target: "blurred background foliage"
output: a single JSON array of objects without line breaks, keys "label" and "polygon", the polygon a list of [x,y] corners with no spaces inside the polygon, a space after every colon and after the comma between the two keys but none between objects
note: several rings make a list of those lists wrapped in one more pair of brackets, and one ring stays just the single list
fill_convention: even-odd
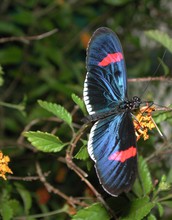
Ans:
[{"label": "blurred background foliage", "polygon": [[[170,35],[172,28],[172,2],[167,0],[101,0],[29,0],[25,1],[19,0],[1,0],[0,7],[0,64],[2,68],[0,76],[0,149],[11,157],[10,166],[15,176],[22,177],[36,175],[34,161],[39,160],[45,172],[51,171],[48,179],[56,186],[69,195],[83,196],[82,191],[89,195],[85,186],[65,165],[57,162],[56,156],[50,154],[36,153],[31,146],[22,139],[21,133],[27,125],[35,120],[40,120],[32,129],[37,130],[50,131],[54,125],[53,122],[41,120],[49,116],[46,112],[39,107],[37,100],[40,99],[57,103],[62,105],[70,112],[74,111],[74,103],[71,98],[71,92],[82,98],[83,84],[86,72],[85,66],[86,46],[93,32],[100,26],[107,26],[116,32],[122,42],[129,78],[152,77],[156,71],[156,76],[164,76],[165,72],[162,65],[156,70],[159,64],[158,57],[163,59],[164,65],[170,70],[168,76],[171,76],[172,63],[171,59],[172,55],[158,44],[146,37],[144,31],[152,29],[158,29]],[[1,192],[7,198],[16,198],[21,204],[20,195],[26,194],[25,187],[32,198],[32,205],[25,205],[25,211],[34,214],[60,208],[65,201],[47,192],[39,181],[25,182],[10,179],[9,182],[0,181],[0,190],[8,189],[5,195]],[[130,98],[133,94],[142,95],[144,100],[155,100],[157,104],[166,105],[171,104],[171,81],[151,82],[146,92],[142,94],[148,82],[129,83]],[[156,131],[148,142],[140,142],[139,151],[147,156],[154,151],[154,145],[162,143]],[[155,173],[160,177],[163,173],[168,174],[171,166],[171,156],[165,155],[166,160],[153,164]],[[67,128],[62,125],[59,130],[59,134],[64,140],[69,141]],[[166,136],[171,139],[171,127],[163,122],[161,126]],[[57,32],[42,39],[37,39],[36,37],[57,28]],[[80,111],[73,116],[75,123],[81,124],[82,113]],[[67,219],[67,215],[62,215],[57,219]],[[96,179],[94,171],[92,170],[91,178]],[[15,40],[2,41],[13,36]],[[80,166],[85,169],[85,163],[81,162]],[[168,210],[167,215],[172,216],[172,212]],[[34,35],[35,39],[28,38]],[[26,38],[21,40],[21,36]],[[165,57],[162,56],[166,51]]]}]

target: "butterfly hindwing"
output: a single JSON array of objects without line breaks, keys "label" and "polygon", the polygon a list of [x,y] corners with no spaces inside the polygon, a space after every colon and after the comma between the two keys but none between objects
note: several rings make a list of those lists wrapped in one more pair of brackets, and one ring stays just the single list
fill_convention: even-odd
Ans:
[{"label": "butterfly hindwing", "polygon": [[100,112],[107,111],[113,108],[119,101],[123,101],[127,95],[127,87],[126,72],[124,58],[122,48],[117,36],[110,29],[106,28],[99,28],[94,34],[89,44],[87,52],[87,58],[86,62],[87,70],[87,74],[86,79],[84,85],[84,100],[89,114],[92,114],[96,112]]},{"label": "butterfly hindwing", "polygon": [[96,122],[93,127],[92,127],[88,144],[88,150],[91,157],[95,162],[96,171],[99,178],[100,182],[105,190],[112,195],[116,196],[125,190],[125,192],[129,191],[135,179],[137,171],[137,155],[136,142],[132,120],[130,113],[122,113],[115,116],[114,115]]}]

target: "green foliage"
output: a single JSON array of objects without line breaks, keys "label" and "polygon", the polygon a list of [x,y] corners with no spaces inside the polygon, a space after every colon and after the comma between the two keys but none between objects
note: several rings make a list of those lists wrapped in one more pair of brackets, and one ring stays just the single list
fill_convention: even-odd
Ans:
[{"label": "green foliage", "polygon": [[29,131],[31,132],[26,132],[25,131],[24,136],[28,138],[28,139],[32,144],[34,146],[39,150],[43,151],[44,152],[58,152],[62,150],[65,145],[62,142],[59,138],[52,134],[46,132],[36,131],[38,132]]},{"label": "green foliage", "polygon": [[87,141],[83,141],[83,146],[81,146],[79,150],[75,156],[76,159],[85,160],[86,160],[90,157],[89,156],[87,149],[87,143],[84,143]]},{"label": "green foliage", "polygon": [[28,190],[26,190],[24,186],[19,183],[15,183],[16,188],[19,193],[19,194],[21,197],[23,201],[24,205],[25,214],[28,215],[29,213],[29,211],[32,205],[32,199],[30,194]]},{"label": "green foliage", "polygon": [[155,41],[156,41],[162,45],[168,50],[172,53],[172,40],[168,35],[167,33],[162,32],[158,30],[150,30],[145,32],[146,36],[147,36]]},{"label": "green foliage", "polygon": [[150,202],[149,197],[146,197],[148,196],[142,198],[136,199],[130,203],[129,213],[126,217],[122,217],[121,220],[140,220],[142,219],[149,214],[152,209],[155,205],[154,203]]},{"label": "green foliage", "polygon": [[41,107],[52,113],[59,118],[63,120],[70,126],[72,122],[72,118],[70,114],[63,106],[48,102],[39,100],[38,102]]},{"label": "green foliage", "polygon": [[87,113],[86,108],[84,103],[82,99],[81,101],[81,98],[77,96],[77,95],[73,93],[71,96],[74,102],[79,106],[85,116]]},{"label": "green foliage", "polygon": [[[113,210],[117,219],[171,219],[172,197],[171,186],[172,182],[171,155],[171,147],[172,133],[170,129],[172,124],[172,113],[167,111],[155,112],[153,117],[167,137],[166,143],[153,133],[148,141],[138,143],[139,156],[138,161],[138,176],[131,192],[115,198],[108,196],[103,192],[102,196],[97,193],[102,192],[95,173],[91,168],[92,164],[87,151],[87,136],[89,132],[89,125],[83,125],[81,120],[87,113],[82,97],[84,80],[86,72],[85,66],[86,46],[94,30],[101,26],[107,26],[115,31],[121,40],[124,51],[129,78],[151,77],[158,65],[157,57],[161,65],[157,72],[157,76],[166,76],[171,77],[171,60],[172,44],[169,35],[171,28],[171,17],[170,2],[152,0],[142,1],[116,0],[90,1],[64,1],[60,0],[52,1],[48,0],[8,1],[2,0],[0,4],[0,121],[0,147],[11,159],[9,166],[13,172],[13,176],[7,176],[8,181],[0,180],[0,219],[6,220],[17,219],[57,219],[62,220],[70,218],[77,219],[111,219],[110,213],[104,207],[102,199],[105,198],[106,206]],[[150,82],[148,89],[144,93],[143,100],[154,100],[161,105],[171,105],[171,84],[162,81]],[[137,79],[137,83],[128,83],[129,89],[129,98],[133,95],[141,95],[145,88],[145,84]],[[171,52],[161,59],[164,48]],[[44,34],[55,29],[59,30],[53,34],[49,35]],[[41,175],[35,167],[35,164],[40,164]],[[146,34],[147,38],[143,35],[146,29]],[[162,28],[167,32],[161,32]],[[159,47],[157,42],[163,47]],[[165,207],[169,207],[168,212]],[[75,103],[78,107],[74,107]]]},{"label": "green foliage", "polygon": [[96,219],[110,220],[110,217],[105,209],[101,204],[97,203],[94,204],[84,209],[78,211],[78,213],[71,218],[74,220],[82,220],[80,219],[87,220],[98,220]]}]

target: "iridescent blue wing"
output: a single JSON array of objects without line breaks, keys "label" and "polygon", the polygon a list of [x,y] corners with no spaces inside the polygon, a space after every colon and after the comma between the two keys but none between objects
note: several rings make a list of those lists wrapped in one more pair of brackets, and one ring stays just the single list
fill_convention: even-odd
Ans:
[{"label": "iridescent blue wing", "polygon": [[111,195],[116,196],[123,192],[128,192],[131,188],[134,181],[136,177],[137,169],[137,157],[136,140],[131,116],[129,112],[125,112],[97,121],[93,126],[91,130],[89,139],[88,144],[88,151],[92,159],[94,160],[97,173],[100,182],[105,190]]},{"label": "iridescent blue wing", "polygon": [[89,114],[93,114],[99,112],[104,112],[109,110],[113,108],[121,101],[125,100],[127,96],[127,86],[126,71],[123,53],[121,45],[116,34],[109,29],[103,27],[96,30],[89,44],[87,52],[87,58],[86,62],[87,72],[86,79],[84,85],[84,100]]}]

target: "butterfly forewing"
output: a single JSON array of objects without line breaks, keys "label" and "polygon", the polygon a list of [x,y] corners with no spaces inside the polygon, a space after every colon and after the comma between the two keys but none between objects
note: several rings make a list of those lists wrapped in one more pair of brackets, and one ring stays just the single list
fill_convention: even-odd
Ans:
[{"label": "butterfly forewing", "polygon": [[115,107],[119,101],[123,101],[127,96],[127,89],[126,72],[124,58],[122,48],[117,36],[114,32],[107,28],[99,28],[94,34],[92,38],[89,43],[87,51],[87,59],[86,61],[87,71],[86,79],[84,85],[84,100],[89,114],[92,114],[96,112],[103,112]]},{"label": "butterfly forewing", "polygon": [[112,115],[106,115],[105,119],[103,117],[94,124],[91,130],[88,143],[88,151],[92,159],[94,160],[96,169],[100,182],[105,190],[112,195],[118,196],[122,192],[126,192],[131,189],[131,187],[136,177],[137,163],[137,154],[135,133],[131,115],[129,110],[126,110],[119,107],[121,103],[127,100],[127,79],[124,58],[121,45],[116,35],[109,28],[99,28],[94,34],[89,44],[87,51],[87,58],[86,62],[87,68],[87,73],[84,85],[84,100],[88,111],[90,115],[97,114],[99,115],[109,111],[115,110]]}]

